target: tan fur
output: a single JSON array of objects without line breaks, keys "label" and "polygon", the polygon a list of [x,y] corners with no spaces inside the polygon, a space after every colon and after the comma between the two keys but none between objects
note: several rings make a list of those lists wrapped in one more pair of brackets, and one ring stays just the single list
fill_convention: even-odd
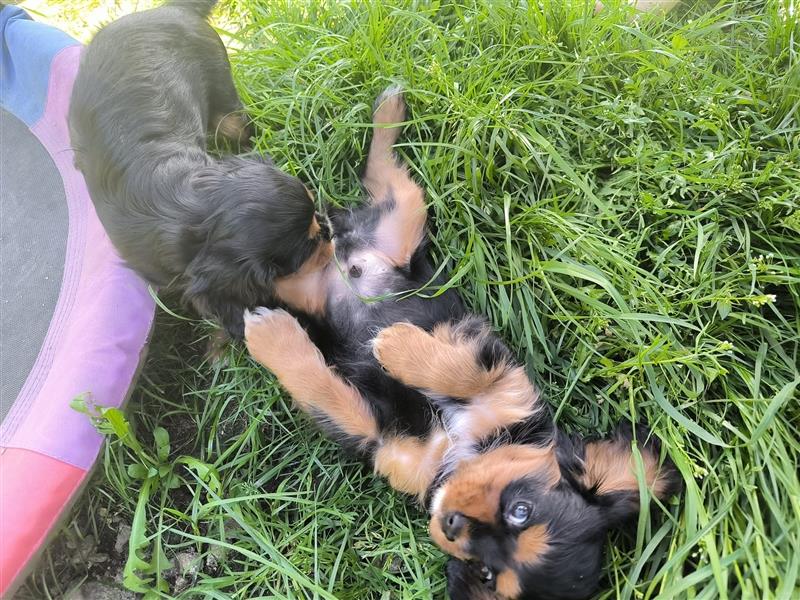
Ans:
[{"label": "tan fur", "polygon": [[478,363],[479,337],[466,339],[458,335],[457,325],[439,324],[431,334],[409,323],[397,323],[381,331],[373,342],[373,350],[377,359],[392,376],[408,386],[424,389],[440,395],[472,399],[471,404],[463,408],[464,416],[458,420],[463,424],[463,429],[452,433],[464,439],[479,439],[502,427],[524,420],[537,410],[539,396],[521,366],[501,365],[490,370],[485,369]]},{"label": "tan fur", "polygon": [[309,239],[315,239],[319,233],[321,228],[317,220],[316,216],[314,216],[309,227],[308,236]]},{"label": "tan fur", "polygon": [[408,386],[429,390],[438,394],[463,398],[472,397],[487,389],[498,376],[496,371],[489,372],[480,367],[476,360],[477,342],[473,340],[451,340],[445,327],[436,327],[433,335],[410,323],[397,323],[382,330],[374,340],[373,350],[376,357],[389,374]]},{"label": "tan fur", "polygon": [[325,364],[323,356],[294,317],[281,310],[246,316],[245,322],[245,336],[248,349],[253,357],[266,368],[272,371],[300,408],[306,412],[324,413],[341,431],[349,435],[364,438],[364,442],[378,440],[378,426],[370,409],[357,390],[340,378]]},{"label": "tan fur", "polygon": [[548,537],[546,525],[536,525],[527,529],[518,536],[516,549],[514,555],[514,559],[517,563],[524,564],[532,564],[538,561],[548,549]]},{"label": "tan fur", "polygon": [[427,217],[427,213],[423,198],[423,192],[408,176],[403,169],[397,168],[383,174],[389,181],[389,186],[396,203],[394,210],[382,218],[375,232],[375,240],[376,246],[384,251],[396,267],[404,267],[409,264],[412,254],[419,246],[423,239]]},{"label": "tan fur", "polygon": [[[638,491],[639,485],[636,476],[636,469],[630,446],[622,441],[608,440],[586,443],[585,460],[585,472],[583,478],[583,484],[590,488],[597,486],[597,492],[603,494],[620,491]],[[667,483],[660,475],[660,471],[656,455],[644,449],[641,454],[646,483],[648,487],[655,496],[662,497],[666,490]]]},{"label": "tan fur", "polygon": [[375,471],[386,477],[393,488],[399,491],[417,496],[422,500],[437,471],[449,443],[446,433],[441,429],[437,429],[425,440],[408,436],[399,436],[393,437],[383,442],[374,457]]},{"label": "tan fur", "polygon": [[467,409],[470,416],[466,430],[458,434],[473,439],[480,439],[501,428],[524,420],[531,416],[538,408],[539,393],[530,382],[522,366],[516,366],[503,369],[501,376],[483,392],[473,398]]},{"label": "tan fur", "polygon": [[434,543],[447,554],[463,560],[471,558],[465,550],[469,541],[469,536],[470,524],[466,523],[463,528],[458,537],[453,541],[448,540],[444,534],[441,522],[441,516],[436,515],[431,520],[429,524],[429,532]]},{"label": "tan fur", "polygon": [[275,280],[275,296],[289,307],[306,313],[310,315],[324,315],[327,298],[328,280],[328,269],[331,265],[334,251],[333,242],[321,242],[315,252],[302,266],[296,273]]},{"label": "tan fur", "polygon": [[453,512],[459,512],[467,516],[489,524],[494,523],[499,509],[500,495],[507,485],[513,481],[531,475],[543,476],[548,486],[554,485],[559,481],[560,474],[553,446],[540,448],[522,445],[507,445],[487,452],[473,459],[461,463],[450,478],[441,489],[442,499],[435,517]]},{"label": "tan fur", "polygon": [[374,129],[367,160],[366,170],[362,181],[372,197],[373,202],[381,202],[387,199],[391,183],[382,177],[393,169],[398,169],[406,173],[398,164],[393,154],[393,147],[400,133],[400,124],[405,118],[405,105],[402,93],[397,93],[380,98],[380,103],[373,114]]},{"label": "tan fur", "polygon": [[[535,525],[522,533],[517,540],[517,547],[514,554],[514,561],[519,564],[532,564],[538,561],[548,549],[548,538],[545,525]],[[446,552],[463,560],[470,559],[462,549],[467,545],[469,537],[468,525],[455,542],[451,542],[445,538],[442,532],[440,521],[436,519],[431,521],[431,536],[435,543]],[[515,571],[511,568],[501,571],[496,578],[496,588],[497,596],[488,597],[500,597],[510,600],[517,598],[521,592],[521,584]]]},{"label": "tan fur", "polygon": [[511,569],[507,569],[498,574],[496,581],[496,592],[503,598],[511,600],[517,598],[521,592],[521,587],[517,574]]},{"label": "tan fur", "polygon": [[394,199],[395,209],[382,217],[375,233],[376,246],[389,257],[392,264],[399,267],[408,265],[412,254],[422,241],[427,217],[423,191],[410,177],[406,168],[399,165],[393,151],[393,146],[400,132],[399,126],[392,126],[405,120],[405,106],[402,94],[398,92],[383,98],[373,116],[374,127],[363,183],[375,204]]}]

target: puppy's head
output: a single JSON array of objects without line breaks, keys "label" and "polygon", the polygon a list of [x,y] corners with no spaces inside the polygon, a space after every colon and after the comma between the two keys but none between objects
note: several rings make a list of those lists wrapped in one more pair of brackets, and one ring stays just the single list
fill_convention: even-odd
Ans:
[{"label": "puppy's head", "polygon": [[231,335],[237,339],[243,336],[242,309],[273,302],[273,283],[276,278],[297,272],[310,261],[319,261],[332,253],[330,228],[327,219],[316,213],[312,196],[300,181],[276,168],[268,159],[249,159],[230,157],[196,174],[192,181],[193,201],[203,204],[197,208],[203,217],[192,229],[195,252],[187,270],[186,296],[201,312],[218,318]]},{"label": "puppy's head", "polygon": [[[445,551],[454,557],[448,565],[448,589],[452,600],[527,599],[580,599],[590,596],[599,581],[604,541],[608,530],[625,522],[639,511],[639,488],[632,448],[633,435],[631,427],[622,427],[608,439],[585,443],[559,434],[553,444],[544,448],[527,445],[508,445],[493,449],[461,465],[432,496],[430,530],[433,540]],[[669,461],[659,467],[657,443],[638,445],[647,486],[654,495],[662,499],[671,496],[678,488],[677,473]],[[637,439],[646,440],[646,432],[642,431]]]}]

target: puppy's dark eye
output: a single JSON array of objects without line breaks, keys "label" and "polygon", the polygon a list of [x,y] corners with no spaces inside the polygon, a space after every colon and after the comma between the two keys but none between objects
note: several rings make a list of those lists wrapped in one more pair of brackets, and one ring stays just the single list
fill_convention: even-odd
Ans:
[{"label": "puppy's dark eye", "polygon": [[521,525],[525,523],[530,516],[532,509],[531,505],[526,502],[516,502],[511,507],[506,516],[507,523],[514,525]]}]

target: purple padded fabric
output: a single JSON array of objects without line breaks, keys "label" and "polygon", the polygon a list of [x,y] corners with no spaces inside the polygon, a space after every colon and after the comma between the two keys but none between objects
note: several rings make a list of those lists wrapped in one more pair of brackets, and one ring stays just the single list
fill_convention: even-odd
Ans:
[{"label": "purple padded fabric", "polygon": [[56,307],[36,362],[0,429],[0,448],[19,448],[42,453],[88,471],[94,463],[103,440],[85,417],[69,408],[70,401],[80,394],[88,393],[93,401],[102,406],[121,406],[132,384],[152,325],[155,307],[145,283],[120,260],[96,216],[82,177],[74,168],[66,121],[68,104],[82,49],[77,43],[61,50],[52,58],[45,111],[31,129],[53,159],[62,177],[68,205],[69,227],[62,283]]}]

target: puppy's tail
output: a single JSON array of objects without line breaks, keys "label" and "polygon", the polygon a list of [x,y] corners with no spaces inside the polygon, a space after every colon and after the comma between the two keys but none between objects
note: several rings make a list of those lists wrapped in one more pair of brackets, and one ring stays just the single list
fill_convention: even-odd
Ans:
[{"label": "puppy's tail", "polygon": [[166,5],[183,9],[195,14],[203,18],[208,17],[218,0],[169,0]]}]

